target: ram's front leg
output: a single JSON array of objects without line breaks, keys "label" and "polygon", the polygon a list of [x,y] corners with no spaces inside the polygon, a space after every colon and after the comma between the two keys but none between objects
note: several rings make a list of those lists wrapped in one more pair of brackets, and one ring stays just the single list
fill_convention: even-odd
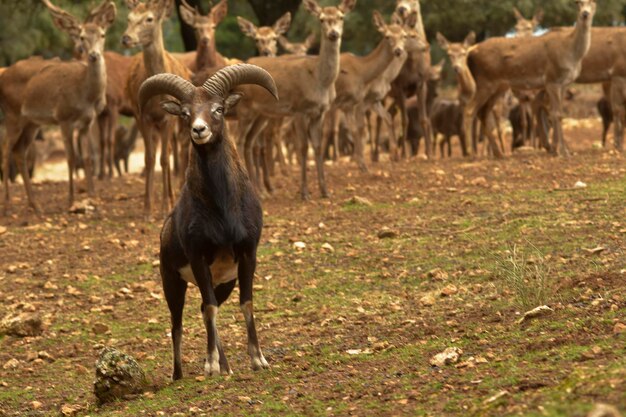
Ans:
[{"label": "ram's front leg", "polygon": [[202,299],[201,309],[207,334],[207,356],[204,367],[206,376],[215,376],[220,374],[220,366],[219,339],[216,322],[218,311],[218,303],[212,285],[212,279],[209,267],[203,256],[197,256],[191,263],[191,267],[200,291]]},{"label": "ram's front leg", "polygon": [[257,336],[253,311],[253,299],[252,295],[253,287],[253,279],[256,266],[256,250],[252,250],[244,253],[239,261],[238,270],[238,274],[240,289],[240,304],[246,323],[248,342],[248,350],[251,360],[252,370],[258,370],[265,368],[269,368],[269,365],[262,353]]}]

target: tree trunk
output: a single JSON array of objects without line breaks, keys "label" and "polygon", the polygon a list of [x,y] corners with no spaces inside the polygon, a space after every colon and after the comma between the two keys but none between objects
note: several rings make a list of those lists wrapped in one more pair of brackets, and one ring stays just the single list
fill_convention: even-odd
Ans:
[{"label": "tree trunk", "polygon": [[293,18],[299,7],[302,1],[303,0],[248,0],[248,1],[255,13],[259,21],[259,26],[271,26],[283,15],[287,12],[291,12]]}]

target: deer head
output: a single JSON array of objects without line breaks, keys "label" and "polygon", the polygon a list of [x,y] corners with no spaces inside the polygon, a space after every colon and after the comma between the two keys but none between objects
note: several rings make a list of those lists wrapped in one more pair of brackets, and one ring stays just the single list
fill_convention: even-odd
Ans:
[{"label": "deer head", "polygon": [[55,26],[69,35],[74,44],[74,51],[77,56],[81,57],[86,55],[90,61],[95,62],[103,54],[104,50],[105,37],[106,31],[114,21],[116,16],[116,6],[112,1],[106,0],[98,6],[90,11],[85,21],[81,23],[72,15],[59,7],[54,5],[48,0],[43,0],[44,4],[51,14]]},{"label": "deer head", "polygon": [[385,38],[389,46],[395,57],[399,58],[405,55],[405,46],[407,38],[407,33],[402,25],[397,22],[389,25],[386,24],[381,14],[376,9],[373,13],[373,23],[376,28]]},{"label": "deer head", "polygon": [[280,36],[285,34],[289,29],[291,22],[291,13],[287,12],[271,27],[267,26],[259,27],[258,28],[251,22],[242,17],[238,16],[237,18],[240,29],[245,35],[253,39],[261,56],[276,56],[278,51],[277,42]]},{"label": "deer head", "polygon": [[304,0],[303,4],[306,10],[318,19],[321,23],[323,36],[328,40],[332,42],[336,42],[340,40],[343,34],[344,20],[345,14],[349,13],[356,6],[356,0],[343,0],[339,6],[335,7],[322,7],[314,0]]},{"label": "deer head", "polygon": [[164,73],[155,75],[147,79],[142,85],[139,92],[140,110],[143,110],[152,97],[160,95],[168,95],[174,97],[175,101],[166,101],[161,104],[164,110],[173,115],[180,117],[189,127],[192,142],[198,146],[206,145],[223,139],[224,116],[228,110],[234,107],[242,97],[241,93],[230,91],[241,84],[255,84],[265,88],[278,100],[278,95],[276,86],[272,77],[262,68],[248,64],[239,64],[223,68],[212,76],[200,87],[195,87],[192,83],[177,75]]},{"label": "deer head", "polygon": [[596,11],[596,0],[575,0],[578,7],[578,16],[577,23],[583,24],[589,26],[591,25],[594,16]]},{"label": "deer head", "polygon": [[214,39],[216,27],[224,19],[228,12],[228,5],[227,0],[221,0],[217,5],[213,7],[207,15],[202,15],[198,10],[193,8],[184,0],[182,2],[179,8],[181,19],[188,25],[194,28],[198,42],[205,44],[209,44]]},{"label": "deer head", "polygon": [[413,13],[421,13],[421,9],[420,7],[419,0],[398,0],[396,4],[395,14],[401,18],[401,19],[405,20]]},{"label": "deer head", "polygon": [[443,58],[438,64],[431,66],[429,73],[429,80],[434,82],[442,80],[441,79],[442,73],[445,62]]},{"label": "deer head", "polygon": [[453,69],[457,74],[467,67],[467,57],[473,44],[475,43],[475,34],[472,30],[466,37],[462,43],[450,43],[441,33],[437,33],[437,39],[440,46],[447,54],[450,59]]},{"label": "deer head", "polygon": [[139,45],[145,47],[153,43],[156,39],[160,39],[161,35],[161,25],[163,21],[168,15],[174,0],[149,0],[145,2],[134,0],[126,0],[126,3],[130,10],[128,17],[128,26],[122,38],[122,44],[127,48],[135,47]]},{"label": "deer head", "polygon": [[306,38],[304,42],[300,43],[291,43],[286,37],[282,36],[279,37],[279,42],[283,49],[289,53],[293,55],[299,56],[303,56],[307,55],[308,50],[314,45],[316,37],[313,33]]},{"label": "deer head", "polygon": [[523,37],[532,36],[537,26],[539,25],[543,18],[543,9],[538,9],[532,19],[526,19],[517,8],[513,7],[513,11],[517,22],[515,26],[515,30],[518,37]]}]

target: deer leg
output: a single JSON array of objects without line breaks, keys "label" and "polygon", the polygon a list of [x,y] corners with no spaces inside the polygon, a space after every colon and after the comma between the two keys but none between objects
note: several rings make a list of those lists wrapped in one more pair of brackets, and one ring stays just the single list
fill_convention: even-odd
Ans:
[{"label": "deer leg", "polygon": [[160,267],[165,298],[170,311],[171,321],[171,332],[173,351],[173,371],[172,380],[180,380],[183,376],[181,354],[182,328],[183,312],[187,287],[187,282],[181,279],[179,272],[170,268],[162,263]]},{"label": "deer leg", "polygon": [[87,156],[84,160],[84,168],[87,185],[88,196],[93,198],[95,195],[95,190],[93,170],[93,149],[91,141],[91,137],[90,133],[94,123],[94,119],[88,124],[80,128],[79,131],[78,141],[87,149]]},{"label": "deer leg", "polygon": [[301,196],[302,200],[310,200],[310,195],[308,190],[307,179],[307,167],[308,145],[308,135],[303,116],[296,116],[295,119],[296,132],[300,142],[300,154],[301,176]]},{"label": "deer leg", "polygon": [[549,96],[550,106],[550,115],[553,126],[553,140],[552,153],[557,155],[568,156],[569,152],[565,144],[562,129],[562,106],[563,86],[556,84],[552,84],[546,87],[546,90]]},{"label": "deer leg", "polygon": [[177,140],[172,136],[174,135],[173,126],[168,122],[161,130],[161,145],[160,164],[162,172],[163,191],[162,202],[162,215],[166,216],[171,210],[174,198],[171,182],[172,177],[171,172],[170,161],[171,149],[170,144]]},{"label": "deer leg", "polygon": [[321,143],[322,141],[322,133],[323,121],[325,116],[323,113],[320,118],[315,120],[311,120],[309,124],[308,135],[311,141],[313,147],[317,172],[319,188],[320,188],[320,193],[322,198],[328,198],[329,196],[325,178],[324,166],[324,162]]},{"label": "deer leg", "polygon": [[[238,266],[238,276],[240,291],[240,307],[244,315],[246,324],[248,343],[248,350],[251,360],[252,370],[258,370],[265,368],[269,368],[269,364],[264,357],[261,350],[256,330],[253,308],[253,279],[256,266],[256,248],[245,251],[241,255]],[[318,149],[321,149],[321,136],[318,139]],[[319,130],[322,130],[320,125]]]},{"label": "deer leg", "polygon": [[3,174],[2,179],[4,190],[4,215],[8,217],[10,210],[10,192],[9,188],[11,159],[16,143],[20,140],[24,129],[18,121],[11,122],[7,119],[6,124],[6,136],[4,141],[2,144],[2,172]]},{"label": "deer leg", "polygon": [[346,112],[345,112],[347,123],[353,137],[354,143],[353,159],[357,164],[357,165],[362,172],[366,172],[367,168],[364,161],[364,146],[363,133],[364,127],[361,107],[359,104],[358,108],[353,108]]},{"label": "deer leg", "polygon": [[619,80],[614,80],[611,84],[611,88],[610,93],[611,97],[610,104],[613,116],[614,128],[614,145],[616,150],[623,153],[624,125],[624,118],[626,115],[626,110],[624,104],[624,97],[623,93],[626,88],[626,80],[620,78]]},{"label": "deer leg", "polygon": [[[18,168],[23,179],[29,205],[39,217],[42,214],[41,209],[35,201],[30,174],[28,168],[27,155],[29,147],[32,145],[38,130],[37,126],[30,124],[24,128],[19,141],[13,149],[13,154],[17,168]],[[5,178],[10,176],[9,172],[6,172]]]},{"label": "deer leg", "polygon": [[418,112],[419,116],[420,124],[422,128],[424,135],[426,150],[426,155],[429,160],[432,156],[432,152],[433,134],[430,119],[428,115],[427,100],[427,83],[422,80],[421,79],[418,83],[417,97],[418,101]]},{"label": "deer leg", "polygon": [[70,207],[73,205],[74,201],[75,188],[74,183],[74,175],[76,163],[76,155],[74,151],[73,142],[73,127],[69,124],[62,124],[60,127],[61,131],[64,141],[64,145],[66,153],[68,166],[68,179],[69,191],[68,206]]},{"label": "deer leg", "polygon": [[273,164],[272,157],[272,147],[274,128],[271,129],[267,128],[262,147],[261,148],[263,159],[262,158],[263,168],[263,179],[265,187],[268,193],[273,193],[273,188],[270,176]]},{"label": "deer leg", "polygon": [[119,110],[115,107],[111,109],[111,115],[107,133],[108,134],[106,142],[107,150],[107,157],[108,175],[109,179],[113,178],[114,173],[113,170],[113,165],[115,157],[116,141],[116,131],[119,121]]},{"label": "deer leg", "polygon": [[179,155],[180,167],[180,172],[178,177],[179,181],[179,185],[178,188],[181,189],[185,181],[186,171],[189,164],[189,161],[191,149],[191,143],[189,139],[190,135],[188,125],[182,121],[182,119],[177,120],[178,126],[178,131],[175,142],[177,142],[181,145],[178,153]]},{"label": "deer leg", "polygon": [[98,180],[103,180],[105,176],[105,172],[106,150],[107,137],[110,130],[110,113],[108,108],[104,108],[106,109],[97,116],[98,132],[98,141],[100,157],[99,160],[99,165]]},{"label": "deer leg", "polygon": [[156,143],[155,145],[156,138],[153,127],[148,123],[141,123],[140,129],[144,142],[145,152],[144,156],[146,177],[144,201],[144,215],[147,219],[151,216],[152,206],[152,197],[154,185],[154,175],[156,158],[155,151]]}]

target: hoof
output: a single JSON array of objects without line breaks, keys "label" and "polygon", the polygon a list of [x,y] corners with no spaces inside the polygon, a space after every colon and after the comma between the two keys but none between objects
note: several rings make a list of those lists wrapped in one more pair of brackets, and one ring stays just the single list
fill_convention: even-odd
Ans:
[{"label": "hoof", "polygon": [[213,361],[205,360],[204,369],[204,373],[206,377],[211,377],[218,376],[221,374],[220,365],[218,360]]},{"label": "hoof", "polygon": [[252,368],[254,371],[258,371],[264,369],[269,369],[269,365],[268,363],[263,356],[258,357],[260,358],[253,358],[252,361]]}]

